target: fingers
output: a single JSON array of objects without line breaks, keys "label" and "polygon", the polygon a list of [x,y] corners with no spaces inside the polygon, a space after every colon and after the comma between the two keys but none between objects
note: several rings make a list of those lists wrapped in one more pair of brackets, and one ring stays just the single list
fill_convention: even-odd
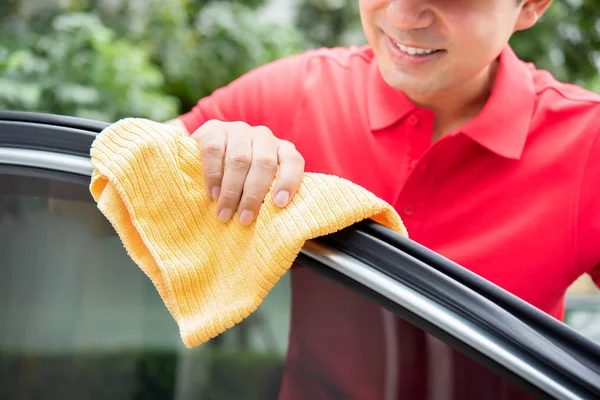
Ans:
[{"label": "fingers", "polygon": [[231,124],[227,130],[227,147],[225,153],[222,184],[217,204],[217,212],[219,219],[223,222],[229,221],[238,207],[242,196],[247,175],[251,167],[253,155],[252,152],[252,139],[249,126],[235,125]]},{"label": "fingers", "polygon": [[243,193],[239,208],[239,220],[244,225],[249,225],[254,221],[258,214],[260,208],[275,178],[277,172],[278,162],[277,152],[278,146],[277,140],[267,128],[258,127],[254,129],[252,148],[253,150],[251,166],[244,185]]},{"label": "fingers", "polygon": [[217,214],[220,221],[225,222],[230,221],[237,209],[240,222],[244,225],[249,225],[257,218],[260,208],[276,177],[273,196],[273,200],[278,207],[285,207],[292,199],[297,191],[304,173],[304,160],[292,143],[277,139],[267,127],[254,127],[242,122],[223,122],[214,120],[203,124],[192,136],[199,144],[203,166],[205,184],[212,198],[217,201]]},{"label": "fingers", "polygon": [[275,204],[279,207],[284,207],[291,201],[297,190],[301,182],[303,176],[305,164],[304,159],[292,143],[285,141],[279,141],[278,153],[279,171],[273,193]]},{"label": "fingers", "polygon": [[225,151],[227,144],[227,138],[224,125],[218,121],[209,121],[203,125],[191,135],[199,144],[203,166],[205,184],[209,191],[213,200],[217,200],[219,196],[220,192],[223,175],[223,168]]}]

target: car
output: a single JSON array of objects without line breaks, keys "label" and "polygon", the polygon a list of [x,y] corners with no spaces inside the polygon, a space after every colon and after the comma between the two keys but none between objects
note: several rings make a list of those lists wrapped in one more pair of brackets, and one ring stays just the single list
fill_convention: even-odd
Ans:
[{"label": "car", "polygon": [[[307,241],[296,259],[297,266],[287,272],[252,316],[201,346],[189,350],[182,344],[176,324],[150,281],[130,259],[112,227],[97,208],[88,190],[92,169],[89,153],[94,138],[108,123],[52,114],[0,111],[0,399],[379,399],[600,399],[600,344],[569,325],[557,320],[448,259],[370,220],[362,221],[339,232]],[[320,292],[291,293],[290,280],[299,275],[321,288]],[[310,315],[293,316],[294,303],[304,301],[315,303]],[[336,300],[342,297],[352,301],[344,304]]]}]

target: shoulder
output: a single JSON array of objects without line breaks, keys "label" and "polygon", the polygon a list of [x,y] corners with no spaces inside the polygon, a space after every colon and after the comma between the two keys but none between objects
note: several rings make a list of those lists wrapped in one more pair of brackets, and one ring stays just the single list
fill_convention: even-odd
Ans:
[{"label": "shoulder", "polygon": [[325,78],[332,81],[346,80],[359,75],[365,75],[374,57],[374,54],[369,46],[351,47],[322,48],[309,51],[305,54],[305,58],[306,77],[310,79]]},{"label": "shoulder", "polygon": [[349,47],[321,48],[308,51],[303,55],[303,72],[300,79],[304,98],[314,106],[324,106],[336,104],[336,108],[348,108],[353,109],[359,106],[355,103],[364,97],[368,84],[369,72],[375,58],[372,49],[368,46],[353,46]]},{"label": "shoulder", "polygon": [[[324,80],[329,84],[337,82],[347,82],[358,76],[366,75],[374,55],[369,46],[353,46],[349,47],[320,48],[308,50],[302,53],[280,59],[259,67],[250,73],[255,79],[271,81],[294,81],[305,87],[309,87],[314,84],[322,85]],[[321,90],[331,86],[321,86]]]},{"label": "shoulder", "polygon": [[321,48],[308,51],[305,54],[309,64],[315,63],[325,65],[334,68],[346,70],[356,67],[365,66],[369,65],[374,56],[370,46],[363,46],[338,47],[328,48]]},{"label": "shoulder", "polygon": [[577,85],[561,82],[554,78],[550,72],[537,69],[531,64],[526,64],[531,74],[535,92],[535,99],[534,114],[532,118],[532,126],[544,127],[544,131],[554,131],[553,139],[561,142],[564,148],[578,149],[577,152],[597,152],[595,143],[600,131],[600,95]]},{"label": "shoulder", "polygon": [[339,47],[325,48],[325,47],[307,50],[301,53],[288,56],[262,65],[249,72],[251,74],[267,71],[272,73],[276,71],[282,73],[290,72],[290,68],[296,70],[300,69],[307,73],[324,68],[333,72],[341,73],[355,69],[367,68],[374,56],[370,46],[361,46]]},{"label": "shoulder", "polygon": [[536,96],[538,105],[549,107],[566,112],[572,112],[576,114],[583,112],[586,113],[596,113],[600,112],[600,95],[577,85],[558,81],[551,73],[545,70],[537,69],[530,63],[525,63],[532,76]]},{"label": "shoulder", "polygon": [[310,50],[269,62],[246,73],[224,87],[218,89],[206,97],[200,99],[194,108],[179,118],[188,132],[192,132],[208,120],[213,119],[224,121],[244,121],[251,125],[267,125],[282,138],[286,138],[308,98],[313,102],[337,101],[346,97],[353,87],[361,85],[362,80],[357,78],[366,74],[370,61],[373,57],[371,49],[366,47],[350,47],[322,48]]},{"label": "shoulder", "polygon": [[361,77],[366,76],[371,62],[375,58],[370,46],[352,46],[348,47],[318,48],[309,50],[273,61],[258,67],[250,71],[228,86],[233,87],[240,85],[266,88],[270,92],[294,93],[305,92],[315,89],[320,92],[329,91],[336,92],[345,91],[363,81]]}]

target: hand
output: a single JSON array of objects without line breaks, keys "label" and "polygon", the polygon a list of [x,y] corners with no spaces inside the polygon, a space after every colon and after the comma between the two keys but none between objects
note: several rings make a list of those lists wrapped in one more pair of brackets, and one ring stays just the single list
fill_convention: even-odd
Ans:
[{"label": "hand", "polygon": [[272,199],[278,207],[285,207],[291,200],[299,187],[304,171],[304,159],[291,142],[277,139],[269,129],[263,126],[253,127],[243,122],[223,122],[212,120],[207,122],[191,135],[200,145],[205,184],[212,196],[213,200],[217,200],[217,214],[220,221],[225,222],[229,221],[237,209],[239,220],[244,225],[250,225],[256,218],[260,208],[277,174]]}]

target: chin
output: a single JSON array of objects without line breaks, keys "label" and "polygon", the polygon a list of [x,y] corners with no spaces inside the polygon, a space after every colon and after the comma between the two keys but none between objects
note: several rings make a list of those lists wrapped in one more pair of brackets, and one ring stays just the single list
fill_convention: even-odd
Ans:
[{"label": "chin", "polygon": [[397,90],[399,90],[410,96],[410,94],[421,95],[429,94],[435,91],[435,86],[434,82],[426,77],[415,77],[392,69],[391,71],[383,72],[382,77],[387,84]]}]

